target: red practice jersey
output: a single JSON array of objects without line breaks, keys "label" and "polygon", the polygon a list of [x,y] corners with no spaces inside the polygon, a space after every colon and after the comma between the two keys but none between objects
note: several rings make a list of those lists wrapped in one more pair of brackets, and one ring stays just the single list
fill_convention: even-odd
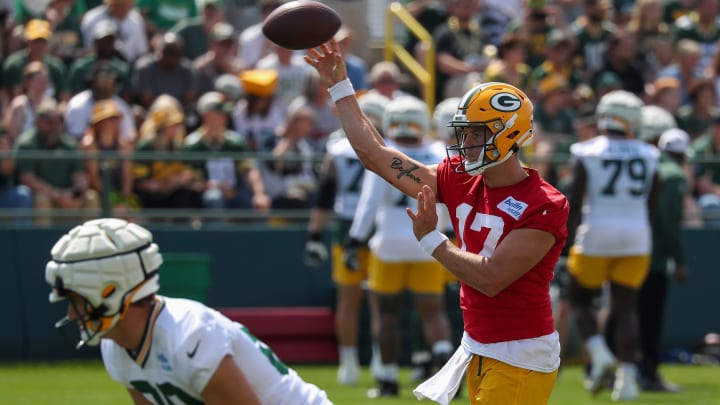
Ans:
[{"label": "red practice jersey", "polygon": [[[537,229],[551,233],[557,240],[546,256],[526,273],[494,297],[490,297],[463,283],[461,287],[460,304],[463,314],[465,331],[475,340],[485,344],[539,337],[552,333],[554,329],[551,303],[549,295],[549,285],[553,277],[554,269],[566,240],[569,205],[565,196],[539,176],[536,170],[526,169],[529,176],[517,184],[505,187],[489,188],[485,186],[482,175],[474,176],[454,172],[452,168],[457,166],[458,162],[450,163],[446,158],[438,167],[437,184],[438,200],[447,205],[460,248],[466,251],[487,257],[491,257],[497,245],[514,229]],[[519,251],[524,246],[515,246]]]}]

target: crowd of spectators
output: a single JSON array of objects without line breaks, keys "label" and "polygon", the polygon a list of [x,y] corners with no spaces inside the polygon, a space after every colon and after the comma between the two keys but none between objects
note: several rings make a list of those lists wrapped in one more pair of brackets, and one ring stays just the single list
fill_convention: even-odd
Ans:
[{"label": "crowd of spectators", "polygon": [[[37,152],[34,158],[12,159],[7,153],[0,160],[1,208],[35,208],[47,214],[33,216],[36,222],[49,223],[51,210],[58,208],[98,208],[106,200],[117,210],[145,208],[244,209],[260,211],[311,207],[317,180],[315,162],[322,160],[326,138],[341,126],[325,88],[299,52],[276,47],[262,36],[261,19],[281,4],[282,0],[259,0],[252,18],[238,19],[238,7],[220,0],[48,0],[46,8],[25,0],[2,0],[0,107],[2,122],[0,149]],[[538,140],[527,159],[551,159],[576,140],[598,98],[612,89],[626,89],[673,114],[679,126],[691,135],[697,163],[690,167],[694,200],[707,210],[720,207],[720,163],[712,162],[720,152],[720,69],[718,0],[583,0],[541,1],[416,0],[404,2],[408,10],[433,34],[437,53],[436,99],[456,98],[477,81],[504,81],[524,89],[535,102],[535,135]],[[391,98],[408,91],[420,96],[421,89],[391,61],[370,65],[353,54],[353,31],[344,25],[335,37],[348,63],[348,72],[358,93],[373,91]],[[122,154],[131,151],[165,153],[159,160],[104,159],[98,152]],[[563,163],[543,164],[545,176],[557,185],[563,182]],[[77,160],[43,159],[37,156],[57,156],[65,149],[89,156]],[[168,159],[167,153],[199,151],[208,159],[184,159],[185,153]],[[409,38],[405,47],[422,61],[423,47]]]}]

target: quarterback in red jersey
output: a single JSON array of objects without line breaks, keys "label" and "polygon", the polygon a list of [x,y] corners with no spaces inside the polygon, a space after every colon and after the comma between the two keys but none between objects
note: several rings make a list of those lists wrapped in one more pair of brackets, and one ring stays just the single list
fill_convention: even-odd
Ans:
[{"label": "quarterback in red jersey", "polygon": [[[554,387],[560,360],[558,335],[554,328],[549,296],[549,286],[554,267],[567,238],[566,224],[569,208],[566,198],[541,178],[535,170],[523,167],[517,155],[520,148],[531,142],[533,105],[522,91],[506,83],[486,83],[476,86],[464,95],[450,124],[455,130],[458,144],[448,147],[448,158],[438,165],[426,166],[386,145],[359,107],[336,44],[332,40],[321,47],[309,50],[305,60],[315,68],[328,86],[348,139],[365,166],[408,195],[417,198],[417,212],[407,211],[413,222],[413,230],[422,247],[462,282],[460,303],[465,323],[462,344],[445,367],[413,391],[418,398],[428,398],[445,405],[452,399],[466,370],[470,402],[474,404],[546,404]],[[451,244],[437,229],[436,200],[448,206],[460,247]]]}]

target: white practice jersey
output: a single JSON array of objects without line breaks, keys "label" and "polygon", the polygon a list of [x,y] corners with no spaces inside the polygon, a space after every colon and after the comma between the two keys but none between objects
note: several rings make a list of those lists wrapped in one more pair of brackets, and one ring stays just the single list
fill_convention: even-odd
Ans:
[{"label": "white practice jersey", "polygon": [[144,340],[138,353],[134,355],[111,340],[103,338],[101,345],[103,362],[110,376],[127,387],[140,391],[151,402],[157,404],[202,404],[201,393],[225,356],[231,355],[263,404],[281,405],[331,404],[324,391],[302,380],[294,371],[283,364],[265,344],[258,340],[242,325],[229,319],[220,313],[195,301],[157,296]]},{"label": "white practice jersey", "polygon": [[611,138],[603,135],[572,145],[570,149],[572,157],[583,163],[587,176],[586,192],[582,210],[583,220],[576,233],[574,244],[579,253],[587,255],[612,257],[650,254],[652,240],[647,205],[648,197],[658,165],[659,151],[654,147],[640,140]]},{"label": "white practice jersey", "polygon": [[342,138],[327,145],[327,153],[332,159],[336,172],[336,180],[337,186],[334,207],[335,214],[341,219],[352,220],[356,210],[364,177],[365,169],[347,138]]},{"label": "white practice jersey", "polygon": [[[406,195],[377,175],[368,171],[365,175],[360,199],[350,232],[350,236],[359,240],[363,240],[369,236],[374,226],[375,232],[369,241],[369,248],[376,257],[385,262],[424,262],[435,260],[421,248],[412,231],[412,222],[405,211],[408,206],[416,212],[417,206],[417,200]],[[426,165],[434,165],[445,159],[445,150],[440,143],[430,143],[415,147],[410,147],[397,145],[393,146],[413,159]],[[398,176],[415,176],[412,168],[407,162],[403,162],[404,166],[398,169]],[[447,209],[444,205],[438,204],[438,216],[447,216]]]}]

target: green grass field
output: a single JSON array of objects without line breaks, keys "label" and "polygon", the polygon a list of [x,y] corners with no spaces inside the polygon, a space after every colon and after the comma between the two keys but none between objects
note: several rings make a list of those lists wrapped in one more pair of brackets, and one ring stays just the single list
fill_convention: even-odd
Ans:
[{"label": "green grass field", "polygon": [[[102,405],[129,404],[130,400],[124,389],[109,378],[100,362],[76,362],[52,364],[0,364],[0,405],[32,405],[36,404],[73,405]],[[681,394],[642,394],[636,404],[720,405],[720,367],[698,366],[664,366],[662,372],[668,379],[679,384],[685,389]],[[339,386],[335,381],[335,366],[295,366],[296,371],[307,380],[325,389],[332,400],[338,405],[351,404],[420,404],[412,395],[411,391],[414,385],[410,383],[406,370],[401,377],[402,391],[400,399],[367,400],[365,396],[365,391],[373,385],[369,372],[364,371],[361,383],[355,387]],[[609,393],[605,392],[592,399],[581,387],[581,370],[577,366],[564,367],[550,403],[554,405],[611,404]],[[466,395],[452,403],[459,404],[468,403]]]}]

